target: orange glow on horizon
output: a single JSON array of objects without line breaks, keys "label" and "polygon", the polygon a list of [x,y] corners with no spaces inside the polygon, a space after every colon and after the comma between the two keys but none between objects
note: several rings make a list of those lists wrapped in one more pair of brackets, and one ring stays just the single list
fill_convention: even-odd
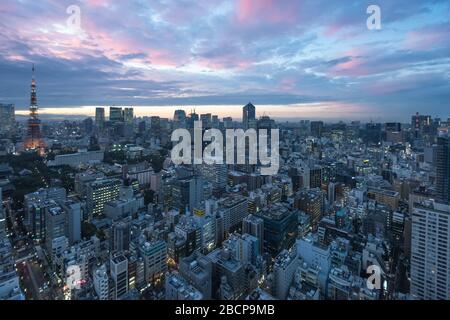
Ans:
[{"label": "orange glow on horizon", "polygon": [[[330,119],[343,117],[347,119],[349,114],[353,114],[355,118],[359,117],[363,114],[367,114],[367,110],[363,110],[361,106],[357,105],[332,102],[308,103],[284,105],[256,105],[258,117],[265,115],[275,118],[281,118],[285,119],[294,118],[298,119],[319,118]],[[179,109],[183,110],[188,114],[195,110],[197,114],[211,113],[213,115],[218,115],[221,119],[224,117],[232,117],[234,121],[242,119],[242,109],[243,105],[202,105],[198,106],[189,105],[185,106],[141,106],[133,107],[135,117],[143,117],[158,116],[171,119],[173,118],[174,111]],[[40,115],[55,116],[78,116],[94,117],[96,107],[104,107],[107,117],[109,113],[109,106],[84,106],[80,107],[68,107],[40,108]],[[16,115],[27,115],[27,111],[23,110],[17,110]],[[130,107],[125,105],[121,107]]]}]

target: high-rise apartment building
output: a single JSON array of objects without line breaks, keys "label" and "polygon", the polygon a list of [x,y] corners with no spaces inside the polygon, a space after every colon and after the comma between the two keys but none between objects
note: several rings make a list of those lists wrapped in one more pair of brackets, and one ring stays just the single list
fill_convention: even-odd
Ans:
[{"label": "high-rise apartment building", "polygon": [[450,205],[442,204],[431,201],[413,204],[412,220],[411,247],[411,294],[419,299],[430,300],[450,300],[450,263]]},{"label": "high-rise apartment building", "polygon": [[436,160],[436,191],[438,199],[446,203],[450,203],[450,136],[444,136],[442,137],[438,137],[437,141]]}]

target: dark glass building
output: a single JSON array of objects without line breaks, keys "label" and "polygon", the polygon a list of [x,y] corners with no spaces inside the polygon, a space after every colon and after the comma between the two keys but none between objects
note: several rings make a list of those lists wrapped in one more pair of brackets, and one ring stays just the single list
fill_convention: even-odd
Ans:
[{"label": "dark glass building", "polygon": [[255,215],[263,220],[264,232],[263,240],[264,246],[264,251],[269,253],[273,256],[279,254],[282,250],[291,248],[294,244],[297,237],[298,229],[297,230],[298,220],[298,211],[290,209],[287,205],[278,203],[270,207],[267,207]]}]

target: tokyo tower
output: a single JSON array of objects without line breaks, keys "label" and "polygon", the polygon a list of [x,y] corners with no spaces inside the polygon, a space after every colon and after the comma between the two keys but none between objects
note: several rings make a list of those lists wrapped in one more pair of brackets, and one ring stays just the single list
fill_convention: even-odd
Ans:
[{"label": "tokyo tower", "polygon": [[34,150],[38,151],[40,155],[43,155],[45,151],[45,147],[44,142],[41,135],[40,126],[41,123],[38,117],[37,92],[36,91],[35,68],[33,63],[32,73],[31,92],[29,113],[29,117],[27,129],[27,137],[25,141],[24,146],[26,150]]}]

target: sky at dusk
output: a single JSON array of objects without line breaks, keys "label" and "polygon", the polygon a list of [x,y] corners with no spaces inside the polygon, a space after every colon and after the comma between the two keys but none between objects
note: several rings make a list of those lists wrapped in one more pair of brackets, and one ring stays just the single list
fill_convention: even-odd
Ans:
[{"label": "sky at dusk", "polygon": [[[450,117],[450,1],[446,0],[201,0],[83,0],[0,0],[0,103],[15,103],[18,110],[26,110],[29,103],[29,89],[32,63],[36,64],[39,107],[44,108],[59,108],[47,113],[82,114],[92,106],[146,106],[151,112],[160,113],[178,106],[192,107],[226,116],[229,111],[236,117],[241,116],[237,107],[252,101],[260,111],[278,118],[322,118],[407,121],[415,111],[445,118]],[[381,7],[382,30],[368,30],[366,8],[373,3]],[[70,15],[66,11],[71,4],[80,7],[80,30],[66,23]]]}]

